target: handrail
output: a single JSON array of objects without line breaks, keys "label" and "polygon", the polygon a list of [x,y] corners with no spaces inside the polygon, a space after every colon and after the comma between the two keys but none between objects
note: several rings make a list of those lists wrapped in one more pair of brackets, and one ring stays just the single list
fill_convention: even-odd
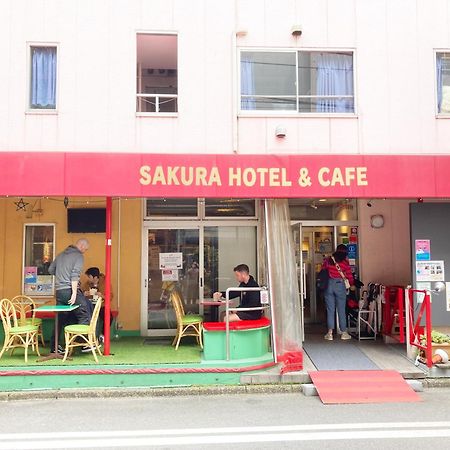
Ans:
[{"label": "handrail", "polygon": [[244,311],[261,310],[270,308],[270,302],[267,306],[244,308],[230,308],[229,305],[230,300],[229,295],[230,292],[243,292],[256,291],[260,292],[263,291],[267,291],[267,288],[263,287],[244,288],[237,287],[231,288],[226,289],[225,294],[226,294],[225,299],[226,312],[225,317],[226,346],[226,360],[229,361],[230,359],[230,348],[229,335],[230,331],[229,326],[229,311],[235,311],[237,310]]},{"label": "handrail", "polygon": [[[426,290],[408,289],[405,298],[407,300],[408,326],[408,346],[414,346],[421,350],[425,351],[426,360],[426,364],[429,369],[433,366],[432,357],[432,347],[431,330],[432,326],[431,313],[431,298],[430,291]],[[416,321],[414,322],[413,294],[417,293],[425,295],[424,296]],[[420,332],[423,328],[421,325],[422,317],[425,312],[426,345],[423,345],[420,340]]]}]

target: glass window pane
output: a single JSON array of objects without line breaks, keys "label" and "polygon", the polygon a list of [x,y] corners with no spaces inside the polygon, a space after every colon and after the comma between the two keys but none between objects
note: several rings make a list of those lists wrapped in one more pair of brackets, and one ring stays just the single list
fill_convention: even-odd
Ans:
[{"label": "glass window pane", "polygon": [[[199,229],[150,229],[148,235],[148,329],[171,329],[176,328],[176,318],[170,296],[171,289],[175,289],[180,295],[185,313],[199,314]],[[160,270],[160,253],[182,253],[182,268],[173,270]]]},{"label": "glass window pane", "polygon": [[254,217],[256,213],[255,210],[255,199],[234,199],[218,198],[216,199],[205,199],[205,212],[206,216],[235,217]]},{"label": "glass window pane", "polygon": [[54,225],[25,225],[24,271],[23,290],[24,294],[32,296],[49,296],[53,295],[53,277],[49,274],[48,269],[54,258]]},{"label": "glass window pane", "polygon": [[197,217],[198,213],[197,208],[197,198],[160,198],[150,199],[152,198],[146,200],[146,216],[185,217]]},{"label": "glass window pane", "polygon": [[31,47],[31,67],[30,90],[30,108],[35,109],[56,109],[57,55],[57,51],[56,47]]},{"label": "glass window pane", "polygon": [[350,52],[304,52],[300,51],[298,55],[299,103],[299,112],[351,113],[354,111],[353,60],[353,54]]},{"label": "glass window pane", "polygon": [[221,227],[205,227],[204,232],[204,263],[205,275],[204,298],[212,298],[213,293],[217,291],[225,291],[227,288],[238,285],[235,279],[233,269],[237,265],[243,263],[249,266],[251,274],[257,279],[256,253],[256,227],[250,226],[225,226]]},{"label": "glass window pane", "polygon": [[350,221],[357,220],[357,204],[355,199],[289,199],[291,220],[331,220]]},{"label": "glass window pane", "polygon": [[444,114],[450,114],[450,53],[438,53],[436,62],[437,66],[437,94],[438,112]]},{"label": "glass window pane", "polygon": [[241,52],[241,109],[246,110],[296,110],[296,75],[295,71],[296,61],[296,56],[294,52]]},{"label": "glass window pane", "polygon": [[136,112],[177,112],[178,77],[177,62],[177,35],[150,34],[137,34],[137,64],[136,93],[137,91],[136,104]]}]

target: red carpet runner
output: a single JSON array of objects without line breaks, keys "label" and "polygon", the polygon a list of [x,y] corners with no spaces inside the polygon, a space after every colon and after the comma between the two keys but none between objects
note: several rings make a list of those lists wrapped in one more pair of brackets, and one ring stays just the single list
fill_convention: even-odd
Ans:
[{"label": "red carpet runner", "polygon": [[326,371],[308,372],[317,390],[321,400],[324,404],[355,403],[377,403],[400,402],[411,402],[422,401],[416,392],[410,387],[399,373],[395,371]]}]

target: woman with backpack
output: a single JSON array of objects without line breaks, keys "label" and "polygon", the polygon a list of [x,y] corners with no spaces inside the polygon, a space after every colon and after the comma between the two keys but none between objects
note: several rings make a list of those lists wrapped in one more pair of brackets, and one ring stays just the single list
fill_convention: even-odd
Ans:
[{"label": "woman with backpack", "polygon": [[354,280],[347,256],[348,252],[346,245],[340,243],[332,255],[323,261],[322,270],[328,271],[328,283],[324,294],[327,314],[327,323],[328,331],[324,338],[327,340],[333,340],[333,331],[335,327],[335,323],[336,309],[338,313],[339,325],[342,340],[348,340],[352,338],[347,331],[346,304],[348,289],[355,290]]}]

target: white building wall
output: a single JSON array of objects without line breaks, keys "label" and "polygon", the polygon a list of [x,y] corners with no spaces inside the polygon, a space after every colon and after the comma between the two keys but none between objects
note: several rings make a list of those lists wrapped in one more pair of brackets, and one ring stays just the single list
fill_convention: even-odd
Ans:
[{"label": "white building wall", "polygon": [[[0,80],[0,151],[80,151],[125,152],[239,153],[450,153],[450,120],[436,117],[434,50],[450,48],[450,0],[234,0],[0,0],[0,52],[2,59]],[[322,49],[337,48],[355,49],[356,104],[357,114],[353,117],[237,117],[237,48],[266,47]],[[177,117],[137,117],[135,110],[136,35],[138,31],[178,32],[179,110]],[[58,42],[58,114],[27,114],[28,80],[27,42]],[[292,24],[302,24],[303,36],[295,39],[290,33]],[[277,139],[274,132],[276,125],[286,126],[287,134],[284,140]],[[233,39],[233,31],[245,28],[247,35]]]}]

